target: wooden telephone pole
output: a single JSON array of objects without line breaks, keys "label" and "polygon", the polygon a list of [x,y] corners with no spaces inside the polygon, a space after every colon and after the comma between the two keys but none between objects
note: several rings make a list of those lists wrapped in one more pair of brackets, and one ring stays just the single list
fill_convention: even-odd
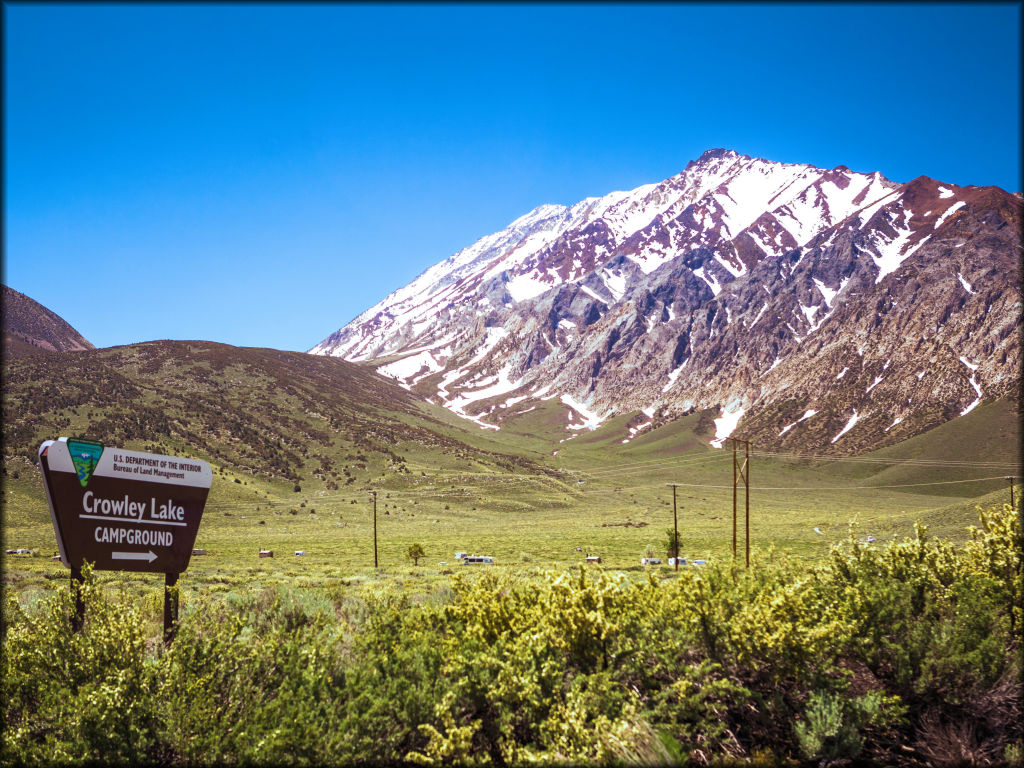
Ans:
[{"label": "wooden telephone pole", "polygon": [[373,528],[374,550],[374,564],[375,570],[378,566],[378,555],[377,532],[377,492],[374,490],[370,490],[373,498]]},{"label": "wooden telephone pole", "polygon": [[[737,506],[738,484],[741,479],[745,490],[746,567],[749,568],[750,560],[749,498],[749,469],[750,445],[749,441],[731,437],[727,440],[732,441],[733,455],[733,525],[732,548],[734,560],[737,556]],[[744,447],[741,465],[738,449],[739,444]]]}]

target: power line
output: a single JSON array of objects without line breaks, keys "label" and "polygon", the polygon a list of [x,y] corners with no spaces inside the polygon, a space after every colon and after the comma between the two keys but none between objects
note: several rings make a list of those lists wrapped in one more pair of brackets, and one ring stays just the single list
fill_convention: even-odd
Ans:
[{"label": "power line", "polygon": [[[1002,468],[1019,466],[1012,462],[976,462],[949,460],[909,459],[887,459],[863,457],[844,457],[759,450],[751,450],[751,454],[767,457],[834,462],[838,461],[860,463],[936,467]],[[674,458],[656,459],[597,470],[564,470],[569,472],[599,480],[625,474],[637,473],[647,468],[652,469],[669,465],[709,463],[729,458],[724,452],[680,459]]]},{"label": "power line", "polygon": [[627,468],[675,462],[680,463],[690,463],[709,460],[713,460],[720,457],[725,454],[717,452],[708,452],[699,456],[681,457],[664,457],[621,464],[608,468],[588,471],[584,470],[575,470],[595,474],[605,472],[612,472]]},{"label": "power line", "polygon": [[810,454],[801,454],[789,452],[775,452],[764,450],[751,451],[756,455],[771,457],[815,461],[866,463],[900,465],[925,466],[953,466],[994,468],[1001,467],[1015,467],[1020,465],[1014,462],[978,462],[951,460],[929,459],[890,459],[867,457],[847,457]]},{"label": "power line", "polygon": [[[816,491],[865,490],[950,485],[1006,479],[1002,476],[991,477],[919,483],[841,486],[750,486],[757,491]],[[663,483],[623,486],[618,489],[587,489],[572,491],[565,491],[566,495],[588,497],[618,494],[629,491],[638,491],[663,487]],[[252,509],[253,505],[279,506],[294,505],[292,501],[255,500],[251,502],[241,502],[208,505],[206,509],[220,511],[235,509]],[[442,490],[434,490],[419,492],[408,492],[389,490],[387,494],[405,499],[446,498],[451,495]],[[336,496],[313,497],[310,502],[363,501],[366,496]],[[713,489],[731,489],[733,485],[724,485],[689,483],[673,483],[681,487]]]},{"label": "power line", "polygon": [[[752,490],[763,491],[833,491],[840,490],[881,489],[931,486],[1002,480],[1006,478],[1002,476],[921,483],[894,484],[886,485],[832,486],[809,486],[799,487],[793,486],[771,487],[752,486]],[[676,483],[676,485],[690,487],[720,489],[732,489],[733,485],[717,485],[686,483]]]},{"label": "power line", "polygon": [[[581,476],[594,481],[612,481],[619,476],[647,474],[647,472],[695,464],[715,463],[730,458],[724,451],[685,458],[669,457],[636,462],[603,469],[589,470],[563,469],[571,476],[565,480],[549,475],[493,475],[486,473],[463,473],[448,480],[448,484],[460,482],[463,477],[468,485],[476,478],[484,478],[496,483],[525,482],[557,485],[571,482],[573,477]],[[910,459],[887,459],[864,457],[842,457],[761,450],[751,450],[752,455],[802,460],[935,467],[956,467],[991,468],[1020,466],[1012,462],[974,462],[950,460]],[[753,487],[757,490],[772,491],[782,490],[809,491],[851,490],[918,487],[978,482],[1005,478],[974,478],[974,479],[883,485],[778,487]],[[288,499],[255,499],[251,501],[223,502],[206,505],[209,511],[224,511],[238,509],[252,509],[253,505],[280,506],[293,506],[295,501]],[[403,499],[445,498],[457,489],[434,488],[418,490],[386,490],[387,494]],[[311,503],[331,504],[364,500],[366,491],[316,496],[305,500]],[[615,490],[575,489],[570,487],[559,490],[569,496],[577,495],[594,496],[621,492]],[[681,486],[698,488],[727,489],[733,486],[690,483],[677,483]],[[623,486],[623,490],[644,490],[661,486],[660,484]]]},{"label": "power line", "polygon": [[631,465],[600,470],[576,470],[579,474],[599,480],[619,475],[642,472],[645,468],[656,469],[666,468],[669,464],[673,467],[683,465],[709,463],[722,460],[729,457],[723,455],[710,455],[685,459],[658,459]]}]

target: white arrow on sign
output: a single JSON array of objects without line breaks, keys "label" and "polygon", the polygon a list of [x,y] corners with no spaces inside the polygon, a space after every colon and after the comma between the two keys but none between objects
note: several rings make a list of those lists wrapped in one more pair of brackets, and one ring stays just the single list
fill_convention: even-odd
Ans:
[{"label": "white arrow on sign", "polygon": [[157,558],[157,555],[151,551],[146,552],[112,552],[111,555],[112,559],[117,560],[143,560],[151,562]]}]

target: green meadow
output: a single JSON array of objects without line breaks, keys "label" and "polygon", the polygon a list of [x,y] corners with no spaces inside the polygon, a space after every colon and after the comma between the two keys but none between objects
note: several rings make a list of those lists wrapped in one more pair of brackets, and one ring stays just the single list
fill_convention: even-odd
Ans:
[{"label": "green meadow", "polygon": [[[397,442],[392,449],[404,459],[402,471],[388,471],[388,460],[371,457],[350,485],[331,489],[325,480],[309,472],[296,482],[271,479],[214,463],[214,481],[195,546],[207,554],[194,556],[181,583],[185,596],[193,592],[239,592],[271,585],[317,586],[393,582],[424,590],[467,568],[454,559],[456,551],[493,556],[502,573],[576,565],[588,555],[599,556],[603,567],[628,572],[652,570],[668,577],[668,531],[673,528],[673,483],[681,557],[715,562],[733,558],[733,455],[729,442],[722,450],[709,447],[697,413],[640,435],[623,446],[625,417],[560,443],[559,431],[542,432],[536,422],[511,423],[500,432],[473,429],[437,408],[435,429],[459,437],[469,449],[445,454],[412,442]],[[765,557],[775,551],[813,563],[850,535],[884,541],[912,534],[915,522],[952,541],[964,541],[980,506],[1007,501],[1016,453],[987,452],[992,434],[1003,434],[1003,450],[1016,450],[1016,421],[1009,403],[1001,402],[977,407],[971,414],[902,444],[860,457],[805,459],[752,450],[749,468],[749,530],[751,551]],[[28,548],[33,554],[6,557],[5,580],[17,592],[32,593],[66,577],[66,568],[52,560],[56,544],[37,469],[22,459],[12,459],[4,485],[3,549]],[[745,561],[747,495],[741,481],[737,486],[737,555]],[[529,457],[531,466],[496,467],[480,460],[470,449]],[[146,591],[160,588],[156,576],[101,573],[101,579],[131,583]],[[640,566],[640,559],[652,548],[662,566]],[[416,543],[426,552],[415,566],[406,553]],[[377,567],[374,569],[374,522],[372,492],[376,492]],[[184,447],[163,444],[160,451],[189,453]],[[259,558],[261,548],[274,551],[274,558]],[[139,440],[132,448],[157,448]]]}]

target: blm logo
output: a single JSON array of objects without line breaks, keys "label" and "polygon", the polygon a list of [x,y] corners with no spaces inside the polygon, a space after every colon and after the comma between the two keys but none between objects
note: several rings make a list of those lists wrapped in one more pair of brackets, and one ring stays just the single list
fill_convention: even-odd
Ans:
[{"label": "blm logo", "polygon": [[78,479],[82,487],[86,487],[98,463],[104,448],[103,443],[79,439],[68,439],[67,444]]}]

